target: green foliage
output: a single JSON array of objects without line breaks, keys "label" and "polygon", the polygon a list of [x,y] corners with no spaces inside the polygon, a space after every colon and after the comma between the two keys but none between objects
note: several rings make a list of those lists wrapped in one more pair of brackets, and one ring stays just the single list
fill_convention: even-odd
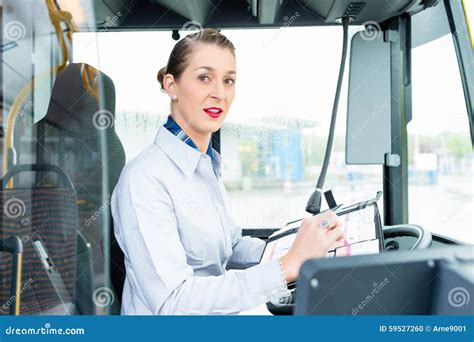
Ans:
[{"label": "green foliage", "polygon": [[449,134],[446,138],[446,149],[449,154],[454,155],[458,159],[460,159],[472,152],[472,146],[470,140],[465,136],[461,134]]},{"label": "green foliage", "polygon": [[258,149],[258,141],[254,138],[248,138],[240,141],[239,144],[238,149],[242,167],[242,172],[243,176],[248,176],[253,174],[257,171]]},{"label": "green foliage", "polygon": [[[326,149],[327,140],[327,136],[322,138],[315,135],[310,135],[303,138],[303,154],[306,167],[307,165],[315,166],[322,166]],[[345,136],[335,136],[334,139],[332,153],[337,152],[343,152],[345,149]]]}]

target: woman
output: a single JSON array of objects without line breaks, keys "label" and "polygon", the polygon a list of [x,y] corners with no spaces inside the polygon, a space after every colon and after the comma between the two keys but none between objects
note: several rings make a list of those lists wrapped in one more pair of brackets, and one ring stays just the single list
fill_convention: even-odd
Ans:
[{"label": "woman", "polygon": [[[242,237],[241,229],[232,222],[226,193],[220,175],[221,158],[211,145],[211,134],[220,129],[235,96],[236,68],[234,46],[228,39],[217,31],[207,29],[198,33],[189,35],[177,43],[171,53],[167,66],[157,74],[162,88],[171,98],[171,113],[165,125],[159,128],[154,144],[127,164],[114,191],[112,201],[115,235],[125,255],[126,277],[122,302],[122,314],[233,314],[266,303],[273,294],[286,290],[286,284],[296,280],[301,264],[307,259],[325,256],[331,245],[342,238],[340,223],[333,212],[305,219],[288,254],[276,260],[246,268],[250,264],[258,263],[265,243],[257,238]],[[329,220],[329,229],[321,226]]]}]

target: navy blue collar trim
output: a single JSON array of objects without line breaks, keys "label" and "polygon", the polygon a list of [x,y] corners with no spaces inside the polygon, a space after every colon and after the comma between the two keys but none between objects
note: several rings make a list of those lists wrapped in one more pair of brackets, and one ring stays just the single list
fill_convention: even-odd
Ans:
[{"label": "navy blue collar trim", "polygon": [[[198,147],[197,146],[188,136],[175,121],[171,116],[168,116],[168,120],[167,121],[164,125],[164,127],[168,129],[172,134],[176,136],[182,141],[186,144],[195,149],[199,151]],[[212,147],[212,142],[210,142],[206,153],[210,156],[211,160],[215,159],[214,153]]]}]

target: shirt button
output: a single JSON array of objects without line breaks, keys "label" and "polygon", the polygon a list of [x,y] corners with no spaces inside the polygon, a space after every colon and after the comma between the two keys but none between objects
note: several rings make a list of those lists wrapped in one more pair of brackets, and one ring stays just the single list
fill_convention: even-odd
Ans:
[{"label": "shirt button", "polygon": [[218,210],[221,211],[225,208],[220,204],[218,204],[217,207]]}]

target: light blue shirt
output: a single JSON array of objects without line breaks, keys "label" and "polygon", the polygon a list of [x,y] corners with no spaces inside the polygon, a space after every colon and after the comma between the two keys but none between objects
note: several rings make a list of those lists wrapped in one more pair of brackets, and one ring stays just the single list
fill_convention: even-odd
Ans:
[{"label": "light blue shirt", "polygon": [[114,220],[115,236],[125,255],[126,276],[122,301],[121,313],[128,315],[181,314],[234,314],[268,302],[274,293],[286,289],[278,259],[239,270],[226,268],[244,268],[259,262],[265,243],[258,238],[242,237],[242,230],[231,220],[227,194],[220,176],[221,159],[217,151],[213,150],[213,159],[183,142],[165,127],[161,127],[153,144],[125,166],[112,196],[112,213]]}]

